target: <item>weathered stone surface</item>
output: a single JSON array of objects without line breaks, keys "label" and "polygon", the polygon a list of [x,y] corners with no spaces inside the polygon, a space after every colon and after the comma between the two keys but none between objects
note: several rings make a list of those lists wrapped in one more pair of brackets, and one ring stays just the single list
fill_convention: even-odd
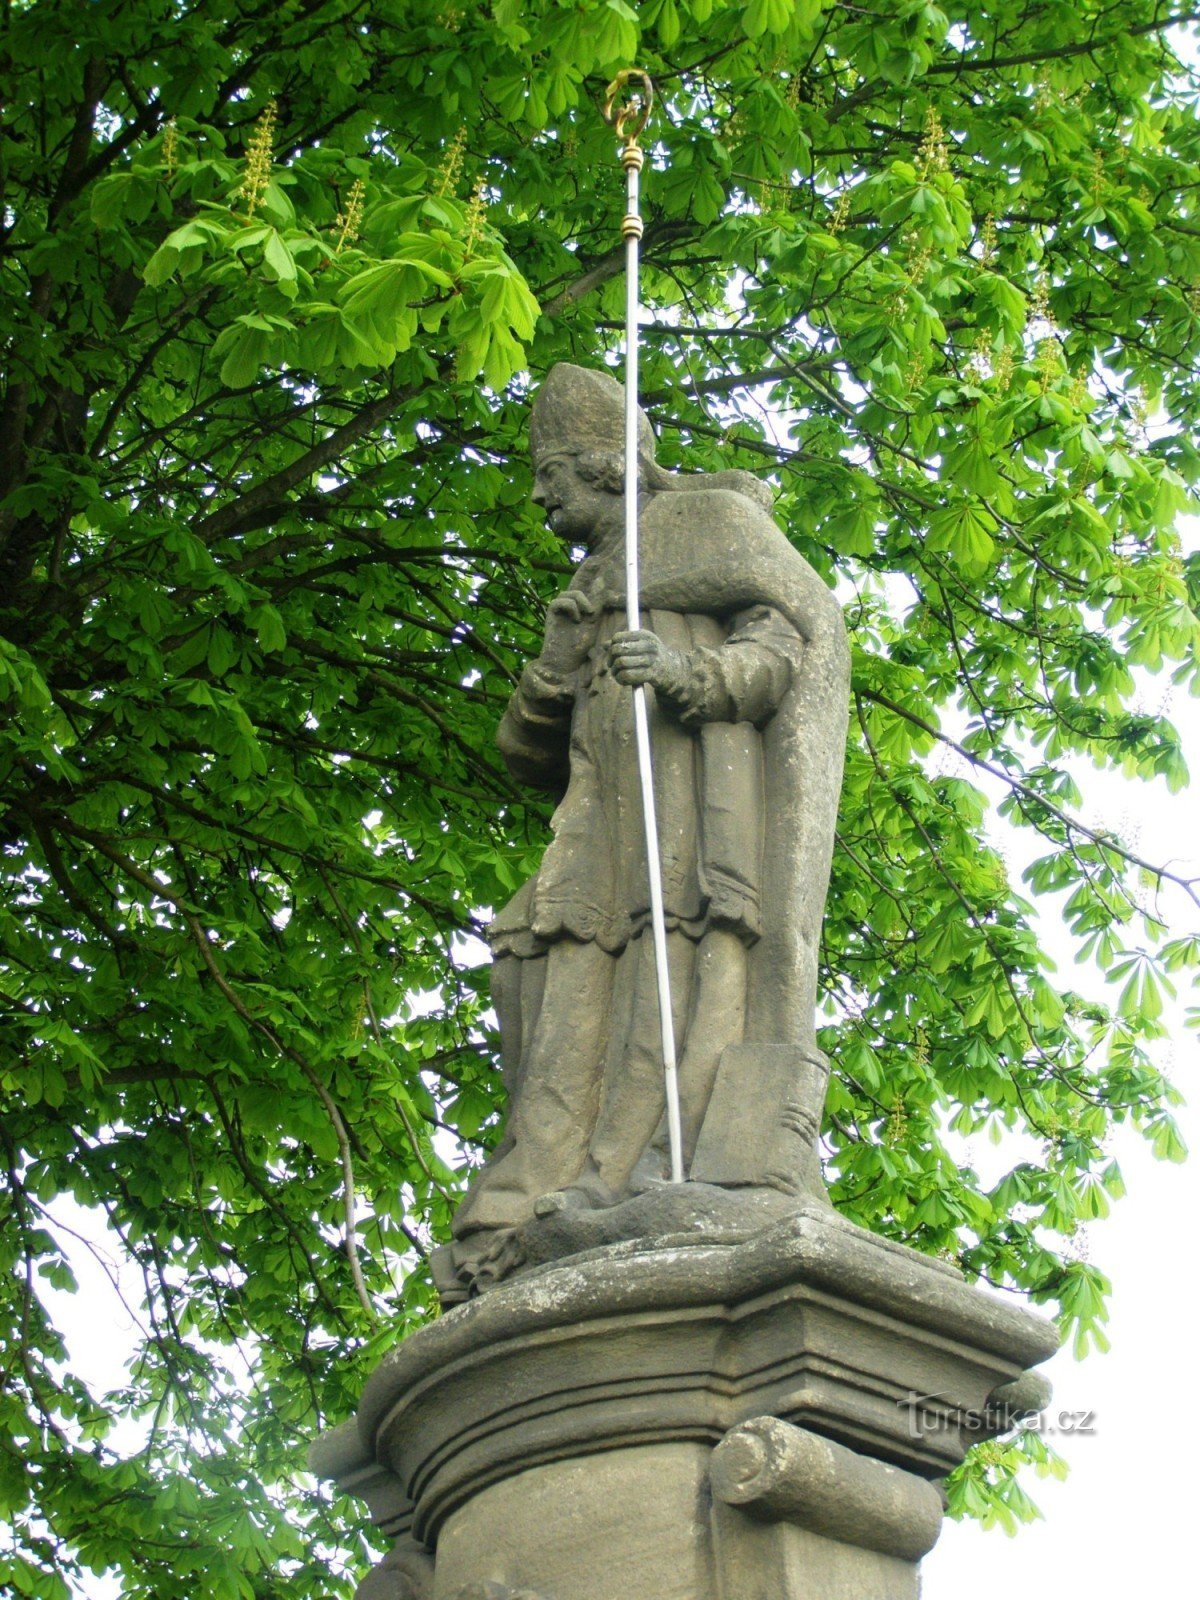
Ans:
[{"label": "weathered stone surface", "polygon": [[764,1522],[784,1522],[826,1538],[916,1563],[933,1547],[940,1531],[942,1515],[941,1497],[929,1483],[899,1468],[859,1455],[824,1438],[771,1417],[759,1417],[730,1430],[711,1456],[710,1475],[715,1498]]},{"label": "weathered stone surface", "polygon": [[630,1447],[529,1468],[484,1489],[448,1519],[439,1536],[434,1600],[450,1600],[473,1579],[531,1588],[547,1600],[715,1600],[710,1530],[709,1447],[683,1442]]},{"label": "weathered stone surface", "polygon": [[697,1441],[636,1445],[529,1468],[480,1491],[448,1518],[440,1533],[432,1600],[534,1600],[810,1600],[813,1595],[896,1600],[916,1595],[915,1563],[936,1538],[941,1518],[940,1497],[928,1483],[769,1417],[740,1426],[713,1449]]},{"label": "weathered stone surface", "polygon": [[514,1589],[503,1584],[490,1581],[470,1583],[457,1590],[450,1600],[544,1600],[527,1588]]},{"label": "weathered stone surface", "polygon": [[536,873],[492,924],[493,986],[511,1103],[505,1137],[457,1213],[455,1245],[434,1260],[443,1300],[448,1306],[522,1268],[579,1246],[569,1226],[537,1228],[554,1211],[601,1211],[622,1205],[665,1176],[662,1071],[643,818],[633,734],[631,684],[647,687],[686,1168],[693,1179],[785,1197],[822,1191],[815,1146],[828,1066],[814,1045],[817,950],[830,865],[848,707],[849,655],[839,601],[767,515],[770,493],[745,473],[673,476],[655,465],[653,435],[643,417],[639,437],[642,631],[626,632],[622,481],[623,393],[608,375],[561,364],[548,375],[533,409],[534,498],[565,545],[585,555],[568,587],[549,607],[541,653],[527,665],[499,728],[499,748],[515,778],[558,797],[553,838]]},{"label": "weathered stone surface", "polygon": [[[770,1196],[799,1193],[818,1200],[826,1196],[816,1150],[829,1070],[829,1060],[815,1050],[802,1050],[788,1044],[745,1043],[724,1049],[691,1166],[692,1181],[744,1188]],[[764,1115],[765,1106],[773,1109],[773,1116]]]},{"label": "weathered stone surface", "polygon": [[379,1565],[369,1572],[356,1591],[356,1600],[431,1600],[434,1589],[435,1564],[430,1554],[420,1549],[406,1536],[398,1540]]},{"label": "weathered stone surface", "polygon": [[[392,1476],[392,1499],[373,1489],[397,1529],[410,1517],[417,1542],[432,1549],[447,1519],[490,1485],[533,1467],[639,1444],[698,1441],[715,1446],[730,1428],[755,1417],[774,1416],[927,1478],[951,1471],[980,1432],[954,1420],[984,1413],[989,1395],[1056,1348],[1056,1332],[1038,1317],[965,1284],[953,1269],[854,1228],[814,1203],[748,1239],[725,1244],[703,1234],[629,1241],[531,1271],[440,1319],[399,1346],[368,1381],[359,1413],[357,1447],[341,1432],[337,1468],[343,1482],[368,1482],[371,1463]],[[930,1394],[943,1397],[926,1433],[911,1401]]]},{"label": "weathered stone surface", "polygon": [[897,1468],[861,1456],[823,1438],[770,1417],[755,1419],[731,1431],[713,1453],[709,1467],[713,1493],[712,1534],[717,1600],[916,1600],[919,1590],[917,1562],[935,1543],[941,1524],[941,1498],[931,1484]]},{"label": "weathered stone surface", "polygon": [[720,1502],[714,1506],[713,1521],[715,1600],[920,1600],[920,1576],[916,1563],[826,1538],[785,1522],[763,1524]]}]

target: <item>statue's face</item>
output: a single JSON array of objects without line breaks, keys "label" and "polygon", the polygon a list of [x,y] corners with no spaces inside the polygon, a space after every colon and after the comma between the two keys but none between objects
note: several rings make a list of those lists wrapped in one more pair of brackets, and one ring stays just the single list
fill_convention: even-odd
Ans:
[{"label": "statue's face", "polygon": [[610,513],[614,497],[609,490],[603,489],[588,481],[580,474],[576,459],[568,455],[552,455],[537,463],[531,499],[544,508],[548,525],[555,535],[569,545],[586,545],[602,519]]}]

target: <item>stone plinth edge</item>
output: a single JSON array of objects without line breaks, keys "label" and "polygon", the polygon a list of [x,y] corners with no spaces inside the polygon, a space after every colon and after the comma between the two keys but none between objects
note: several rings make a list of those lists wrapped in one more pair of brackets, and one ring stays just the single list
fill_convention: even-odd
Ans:
[{"label": "stone plinth edge", "polygon": [[738,1426],[767,1416],[924,1479],[944,1477],[977,1439],[1004,1429],[1009,1413],[987,1403],[1058,1346],[1054,1328],[1022,1307],[970,1286],[945,1265],[876,1238],[814,1205],[748,1239],[630,1241],[528,1273],[457,1309],[410,1337],[381,1363],[366,1385],[354,1435],[345,1427],[315,1448],[313,1468],[367,1499],[377,1524],[432,1549],[447,1518],[488,1487],[525,1470],[614,1450],[688,1442],[711,1448]]},{"label": "stone plinth edge", "polygon": [[490,1349],[512,1337],[612,1317],[740,1302],[799,1281],[985,1352],[1012,1368],[999,1383],[1051,1356],[1058,1347],[1058,1333],[1047,1320],[1020,1306],[967,1284],[954,1269],[845,1222],[826,1208],[814,1206],[797,1212],[749,1240],[721,1243],[649,1240],[594,1253],[524,1275],[446,1314],[386,1356],[365,1387],[357,1419],[364,1446],[373,1442],[396,1400],[450,1362]]}]

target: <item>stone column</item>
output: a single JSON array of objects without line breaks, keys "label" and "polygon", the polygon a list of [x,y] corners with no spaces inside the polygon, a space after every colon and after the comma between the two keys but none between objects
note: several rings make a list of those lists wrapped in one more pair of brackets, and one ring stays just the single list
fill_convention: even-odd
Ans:
[{"label": "stone column", "polygon": [[368,1382],[357,1419],[317,1441],[312,1466],[366,1500],[375,1523],[395,1540],[392,1551],[359,1588],[360,1600],[851,1600],[916,1600],[919,1561],[936,1540],[942,1513],[937,1484],[976,1439],[1002,1431],[1046,1394],[1026,1371],[1057,1347],[1053,1327],[1018,1306],[966,1284],[955,1269],[865,1233],[814,1202],[748,1239],[680,1235],[626,1242],[526,1272],[420,1330],[389,1355]]}]

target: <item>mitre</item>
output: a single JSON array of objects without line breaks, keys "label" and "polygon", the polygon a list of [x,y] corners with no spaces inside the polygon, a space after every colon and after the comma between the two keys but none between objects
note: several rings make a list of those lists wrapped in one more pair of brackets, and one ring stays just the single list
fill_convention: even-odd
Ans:
[{"label": "mitre", "polygon": [[[532,409],[530,425],[530,452],[534,463],[554,453],[573,454],[588,450],[614,451],[621,455],[624,449],[624,390],[609,374],[560,362],[550,369],[540,388]],[[649,420],[639,407],[637,415],[639,456],[654,460],[655,440]]]}]

